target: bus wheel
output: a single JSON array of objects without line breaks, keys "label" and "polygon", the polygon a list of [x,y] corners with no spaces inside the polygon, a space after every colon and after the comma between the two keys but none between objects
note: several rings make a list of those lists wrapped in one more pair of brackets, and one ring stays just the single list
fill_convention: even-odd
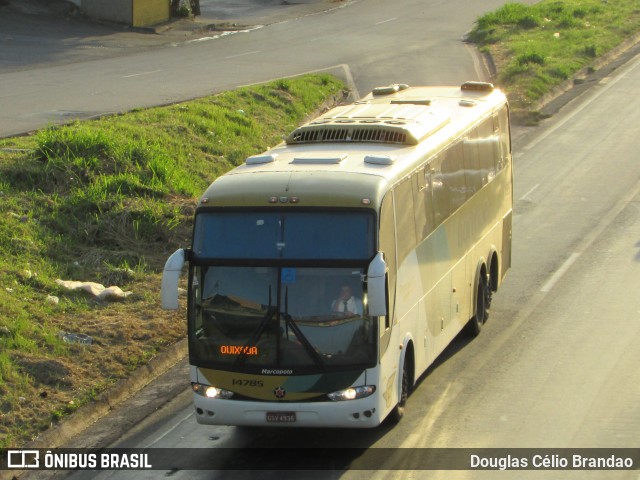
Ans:
[{"label": "bus wheel", "polygon": [[488,308],[489,294],[488,292],[489,288],[485,276],[481,275],[479,279],[476,295],[475,315],[470,319],[467,325],[467,332],[472,336],[477,336],[480,332],[488,316]]},{"label": "bus wheel", "polygon": [[491,302],[492,304],[493,290],[491,284],[491,278],[489,275],[486,280],[484,292],[485,291],[484,322],[482,323],[486,323],[489,318],[490,314]]},{"label": "bus wheel", "polygon": [[405,411],[405,407],[406,403],[409,393],[409,371],[406,359],[403,365],[402,375],[401,394],[398,403],[393,410],[391,414],[392,420],[397,423],[403,418]]}]

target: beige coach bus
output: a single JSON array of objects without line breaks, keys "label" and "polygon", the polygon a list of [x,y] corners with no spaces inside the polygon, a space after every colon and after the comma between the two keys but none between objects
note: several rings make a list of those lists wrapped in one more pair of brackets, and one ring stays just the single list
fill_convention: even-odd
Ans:
[{"label": "beige coach bus", "polygon": [[178,309],[178,282],[185,262],[189,262],[187,306],[190,371],[197,422],[204,424],[333,427],[377,427],[387,416],[400,420],[408,396],[417,379],[465,326],[473,335],[480,333],[492,299],[511,264],[512,170],[508,106],[505,95],[488,83],[468,82],[459,87],[411,87],[400,85],[378,88],[360,101],[333,109],[292,132],[282,145],[247,159],[246,163],[214,181],[204,194],[197,207],[191,248],[178,250],[166,262],[161,296],[165,308]]}]

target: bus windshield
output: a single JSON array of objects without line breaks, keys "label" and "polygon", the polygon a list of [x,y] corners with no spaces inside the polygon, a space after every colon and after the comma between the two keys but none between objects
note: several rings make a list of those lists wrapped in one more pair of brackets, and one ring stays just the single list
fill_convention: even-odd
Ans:
[{"label": "bus windshield", "polygon": [[198,266],[193,269],[191,303],[189,322],[192,362],[201,366],[239,371],[291,370],[324,371],[328,369],[369,366],[376,361],[376,340],[375,323],[366,314],[363,298],[362,268],[307,268],[212,266]]}]

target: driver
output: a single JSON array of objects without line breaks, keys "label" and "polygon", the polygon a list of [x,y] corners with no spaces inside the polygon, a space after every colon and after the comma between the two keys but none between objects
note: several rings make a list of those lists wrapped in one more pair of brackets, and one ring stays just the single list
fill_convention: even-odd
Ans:
[{"label": "driver", "polygon": [[356,299],[353,295],[351,287],[347,284],[342,285],[338,296],[332,303],[332,313],[339,313],[345,316],[352,316],[358,314],[358,304]]}]

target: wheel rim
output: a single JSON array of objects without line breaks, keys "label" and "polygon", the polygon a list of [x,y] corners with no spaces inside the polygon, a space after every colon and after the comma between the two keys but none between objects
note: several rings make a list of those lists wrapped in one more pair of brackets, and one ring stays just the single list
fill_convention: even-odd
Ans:
[{"label": "wheel rim", "polygon": [[407,400],[408,396],[408,382],[409,384],[408,374],[406,366],[403,366],[403,374],[401,388],[401,395],[399,400],[399,404],[400,406],[404,406]]},{"label": "wheel rim", "polygon": [[477,303],[477,310],[476,314],[477,320],[479,324],[484,324],[486,317],[486,306],[487,294],[486,290],[487,290],[485,283],[481,281],[478,286]]}]

